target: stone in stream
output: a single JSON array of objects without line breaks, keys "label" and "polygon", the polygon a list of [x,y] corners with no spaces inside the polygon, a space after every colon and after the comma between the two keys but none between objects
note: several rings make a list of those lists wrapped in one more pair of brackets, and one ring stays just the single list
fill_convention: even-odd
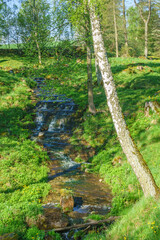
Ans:
[{"label": "stone in stream", "polygon": [[63,210],[63,212],[69,212],[73,211],[74,205],[74,199],[72,195],[72,191],[71,190],[63,189],[62,188],[61,193],[60,204]]},{"label": "stone in stream", "polygon": [[62,213],[60,208],[52,207],[50,208],[45,208],[44,211],[44,220],[43,218],[41,222],[41,219],[39,219],[38,228],[42,230],[51,230],[55,228],[63,228],[67,226],[68,226],[69,222],[68,217]]},{"label": "stone in stream", "polygon": [[44,136],[44,132],[39,132],[38,136],[39,138],[43,138]]},{"label": "stone in stream", "polygon": [[0,235],[0,240],[18,240],[18,238],[17,234],[13,233],[7,233],[5,234],[1,236]]},{"label": "stone in stream", "polygon": [[51,206],[47,208],[44,208],[44,215],[38,215],[38,216],[37,220],[30,218],[26,218],[26,222],[28,226],[29,227],[36,226],[41,230],[51,230],[55,228],[63,228],[67,226],[68,226],[69,222],[67,215],[63,214],[60,208],[55,207]]}]

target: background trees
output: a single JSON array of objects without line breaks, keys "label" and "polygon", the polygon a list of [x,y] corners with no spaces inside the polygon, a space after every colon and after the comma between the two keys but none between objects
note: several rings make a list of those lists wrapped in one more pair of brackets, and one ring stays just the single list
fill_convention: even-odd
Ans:
[{"label": "background trees", "polygon": [[[144,6],[145,9],[143,14],[143,5],[137,4],[136,0],[134,0],[135,4],[137,7],[139,11],[141,19],[143,20],[145,27],[145,41],[144,54],[147,59],[148,53],[148,25],[150,20],[151,14],[151,0],[148,0],[148,15],[147,13],[146,6]],[[147,16],[144,16],[145,15]]]},{"label": "background trees", "polygon": [[[33,56],[36,53],[40,62],[41,55],[48,46],[55,46],[55,44],[51,44],[66,40],[72,41],[76,39],[81,44],[83,44],[81,30],[77,27],[79,23],[83,22],[83,14],[80,10],[80,7],[86,2],[81,0],[77,1],[63,1],[37,0],[21,1],[21,6],[19,2],[17,9],[16,6],[9,7],[9,2],[5,3],[1,0],[0,5],[0,10],[1,18],[0,22],[1,28],[1,44],[7,44],[9,49],[11,43],[15,43],[18,48],[23,47],[24,52]],[[108,49],[109,56],[127,56],[128,54],[131,56],[150,55],[159,54],[159,21],[160,17],[159,10],[160,8],[157,0],[153,0],[151,4],[146,0],[143,1],[133,0],[136,4],[129,7],[127,2],[124,0],[113,0],[105,1],[98,1],[99,14],[101,22],[101,28],[104,40],[105,47]],[[79,17],[75,12],[79,8]],[[144,53],[144,48],[146,49]]]},{"label": "background trees", "polygon": [[18,14],[18,19],[20,30],[20,34],[22,42],[24,47],[25,53],[31,56],[38,55],[39,63],[40,65],[41,63],[41,56],[47,44],[50,37],[50,26],[51,20],[49,12],[50,10],[49,4],[44,0],[31,0],[27,1],[23,1],[22,5]]}]

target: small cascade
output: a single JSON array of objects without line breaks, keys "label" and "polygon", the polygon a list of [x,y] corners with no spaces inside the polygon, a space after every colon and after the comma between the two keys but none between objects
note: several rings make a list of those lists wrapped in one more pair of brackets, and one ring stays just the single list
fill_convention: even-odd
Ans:
[{"label": "small cascade", "polygon": [[[84,222],[84,216],[91,214],[92,212],[103,215],[107,213],[110,209],[112,197],[109,190],[106,185],[99,181],[99,178],[91,174],[86,173],[81,170],[81,164],[75,162],[75,161],[65,154],[65,149],[69,147],[69,143],[68,141],[74,125],[73,113],[76,111],[77,107],[75,103],[64,95],[57,95],[54,91],[54,89],[46,89],[45,79],[41,78],[36,78],[37,88],[35,91],[36,96],[40,99],[36,106],[36,116],[35,120],[36,126],[32,139],[45,147],[51,160],[50,167],[50,172],[48,177],[53,191],[48,196],[45,204],[43,204],[45,211],[55,211],[55,206],[59,205],[60,201],[61,193],[60,193],[62,189],[67,189],[73,191],[74,200],[73,217],[69,216],[69,224],[74,224],[75,221]],[[73,239],[72,237],[68,237],[68,233],[63,233],[63,239],[68,240]],[[46,224],[50,224],[48,219]]]},{"label": "small cascade", "polygon": [[54,131],[57,119],[56,118],[55,116],[51,121],[48,128],[48,132],[50,132]]}]

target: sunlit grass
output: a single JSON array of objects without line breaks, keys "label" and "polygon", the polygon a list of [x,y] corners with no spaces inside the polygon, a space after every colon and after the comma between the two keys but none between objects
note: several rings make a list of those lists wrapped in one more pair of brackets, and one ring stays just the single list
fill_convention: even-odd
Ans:
[{"label": "sunlit grass", "polygon": [[43,211],[41,204],[41,200],[47,195],[50,187],[48,183],[46,183],[48,169],[46,162],[48,159],[47,153],[39,146],[29,139],[31,131],[34,127],[33,119],[34,119],[33,111],[34,105],[31,99],[31,90],[26,83],[25,79],[20,78],[7,71],[0,70],[0,77],[1,92],[0,103],[0,160],[0,173],[1,177],[0,184],[0,235],[12,232],[17,233],[22,240],[28,228],[26,220],[28,218],[34,218]]}]

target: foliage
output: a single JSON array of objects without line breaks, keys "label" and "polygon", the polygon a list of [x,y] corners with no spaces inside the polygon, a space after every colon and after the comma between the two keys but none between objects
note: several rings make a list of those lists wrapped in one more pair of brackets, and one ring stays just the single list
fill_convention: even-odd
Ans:
[{"label": "foliage", "polygon": [[21,38],[23,43],[24,49],[26,54],[33,57],[35,54],[39,54],[39,50],[42,53],[44,51],[50,35],[50,27],[51,21],[49,11],[49,5],[45,0],[41,0],[35,1],[36,2],[29,0],[31,1],[24,1],[19,12],[18,19],[20,30]]},{"label": "foliage", "polygon": [[91,214],[85,218],[86,220],[91,219],[97,221],[99,221],[105,218],[106,217],[101,215],[95,214]]},{"label": "foliage", "polygon": [[52,237],[53,240],[62,240],[62,239],[60,235],[60,234],[54,232],[54,230],[51,231],[50,232],[49,230],[48,235]]},{"label": "foliage", "polygon": [[28,240],[32,239],[39,240],[43,240],[45,236],[45,231],[41,230],[40,230],[36,227],[31,227],[33,228],[29,228],[27,231],[26,238]]}]

